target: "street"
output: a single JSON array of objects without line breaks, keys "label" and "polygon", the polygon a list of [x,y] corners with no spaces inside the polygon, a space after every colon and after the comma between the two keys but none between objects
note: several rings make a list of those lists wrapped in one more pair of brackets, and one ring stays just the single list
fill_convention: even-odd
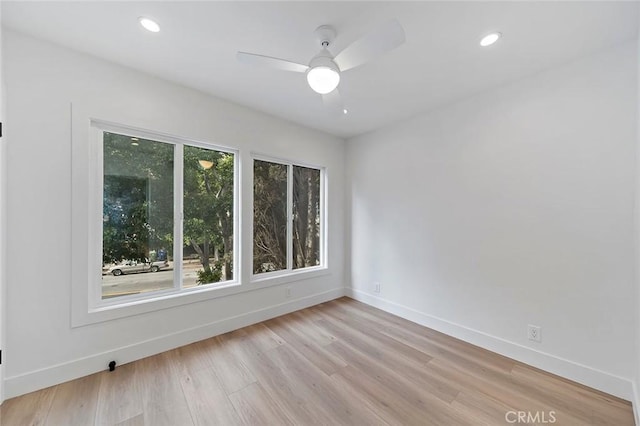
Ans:
[{"label": "street", "polygon": [[[152,291],[168,289],[173,287],[173,267],[156,272],[150,272],[115,276],[108,274],[102,276],[102,295],[103,299]],[[183,287],[187,288],[196,286],[197,272],[198,268],[194,268],[193,265],[185,265],[183,272]]]}]

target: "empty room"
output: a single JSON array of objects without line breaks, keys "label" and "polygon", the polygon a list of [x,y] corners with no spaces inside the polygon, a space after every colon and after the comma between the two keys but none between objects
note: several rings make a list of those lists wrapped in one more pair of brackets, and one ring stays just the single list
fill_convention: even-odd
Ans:
[{"label": "empty room", "polygon": [[630,1],[433,1],[0,1],[0,425],[104,426],[277,425],[640,425],[640,2]]}]

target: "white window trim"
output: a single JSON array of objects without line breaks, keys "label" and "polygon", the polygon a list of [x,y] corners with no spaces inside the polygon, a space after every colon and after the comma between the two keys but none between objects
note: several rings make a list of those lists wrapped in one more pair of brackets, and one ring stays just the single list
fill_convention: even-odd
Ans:
[{"label": "white window trim", "polygon": [[[312,164],[302,161],[297,161],[251,152],[251,211],[250,232],[252,242],[250,248],[250,282],[254,284],[275,281],[281,283],[307,278],[306,274],[311,274],[309,278],[328,273],[327,236],[328,220],[326,199],[327,175],[326,167]],[[287,195],[288,199],[287,206],[287,269],[283,270],[254,274],[253,270],[253,209],[254,203],[253,180],[254,164],[256,160],[275,163],[287,166]],[[292,207],[293,193],[293,166],[315,169],[320,171],[320,210],[321,218],[320,249],[320,265],[306,268],[292,269],[293,265],[293,215]]]},{"label": "white window trim", "polygon": [[[90,147],[94,152],[91,158],[97,161],[91,166],[96,172],[90,176],[91,188],[97,189],[90,192],[90,217],[96,220],[89,232],[90,244],[94,249],[94,257],[89,265],[89,287],[89,313],[134,302],[185,293],[194,291],[199,288],[181,288],[182,274],[182,262],[175,261],[176,258],[182,260],[183,212],[184,195],[183,180],[183,153],[185,145],[204,148],[234,155],[234,242],[233,265],[239,265],[239,259],[238,248],[239,244],[238,225],[238,193],[237,189],[238,175],[239,151],[205,142],[194,141],[183,138],[171,136],[143,130],[124,125],[92,119],[90,123],[91,128]],[[100,271],[102,263],[102,205],[103,171],[103,132],[110,132],[174,145],[173,190],[174,222],[173,273],[173,287],[139,294],[107,299],[102,300],[102,291],[100,283],[90,271]],[[218,283],[207,284],[205,289],[210,290],[232,286],[239,284],[237,271],[233,271],[235,279]]]},{"label": "white window trim", "polygon": [[[241,197],[240,150],[232,148],[182,137],[177,137],[165,132],[147,130],[138,125],[122,124],[128,121],[114,113],[90,114],[81,106],[73,104],[71,109],[72,120],[71,125],[72,183],[71,288],[72,307],[71,326],[77,327],[225,296],[241,292],[242,273],[241,260],[242,245],[240,232],[241,226],[240,201]],[[103,301],[99,285],[102,247],[101,197],[103,173],[101,145],[102,131],[123,132],[127,135],[174,144],[181,149],[184,144],[234,153],[234,280],[186,289],[176,289],[176,277],[181,277],[181,265],[174,265],[174,288]],[[183,190],[178,180],[174,179],[174,203],[178,199],[181,213]],[[174,217],[174,232],[178,227],[182,233],[182,217]],[[174,244],[174,260],[176,252],[182,249],[181,244]],[[174,170],[174,174],[183,171],[181,162]]]}]

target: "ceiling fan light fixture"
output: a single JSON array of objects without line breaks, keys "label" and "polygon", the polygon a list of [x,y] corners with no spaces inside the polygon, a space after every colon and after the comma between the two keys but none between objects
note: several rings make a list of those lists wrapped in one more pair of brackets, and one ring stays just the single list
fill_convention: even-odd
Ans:
[{"label": "ceiling fan light fixture", "polygon": [[323,66],[319,66],[310,69],[307,74],[307,80],[310,87],[316,92],[320,94],[327,94],[333,91],[338,85],[340,81],[340,74],[333,69]]},{"label": "ceiling fan light fixture", "polygon": [[333,60],[329,52],[324,48],[318,55],[311,60],[307,74],[307,80],[310,87],[316,92],[320,94],[327,94],[333,91],[338,85],[340,81],[340,76],[339,69]]}]

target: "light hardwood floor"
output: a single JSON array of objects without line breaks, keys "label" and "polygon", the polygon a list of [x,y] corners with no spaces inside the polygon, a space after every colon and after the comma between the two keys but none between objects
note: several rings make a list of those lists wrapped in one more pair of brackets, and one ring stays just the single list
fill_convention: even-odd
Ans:
[{"label": "light hardwood floor", "polygon": [[633,415],[630,403],[560,378],[460,341],[347,298],[343,298],[119,367],[113,372],[103,372],[6,401],[0,408],[0,424],[4,426],[41,424],[66,426],[85,425],[250,425],[386,425],[501,425],[517,419],[518,411],[528,412],[541,424],[555,420],[556,425],[633,425]]}]

